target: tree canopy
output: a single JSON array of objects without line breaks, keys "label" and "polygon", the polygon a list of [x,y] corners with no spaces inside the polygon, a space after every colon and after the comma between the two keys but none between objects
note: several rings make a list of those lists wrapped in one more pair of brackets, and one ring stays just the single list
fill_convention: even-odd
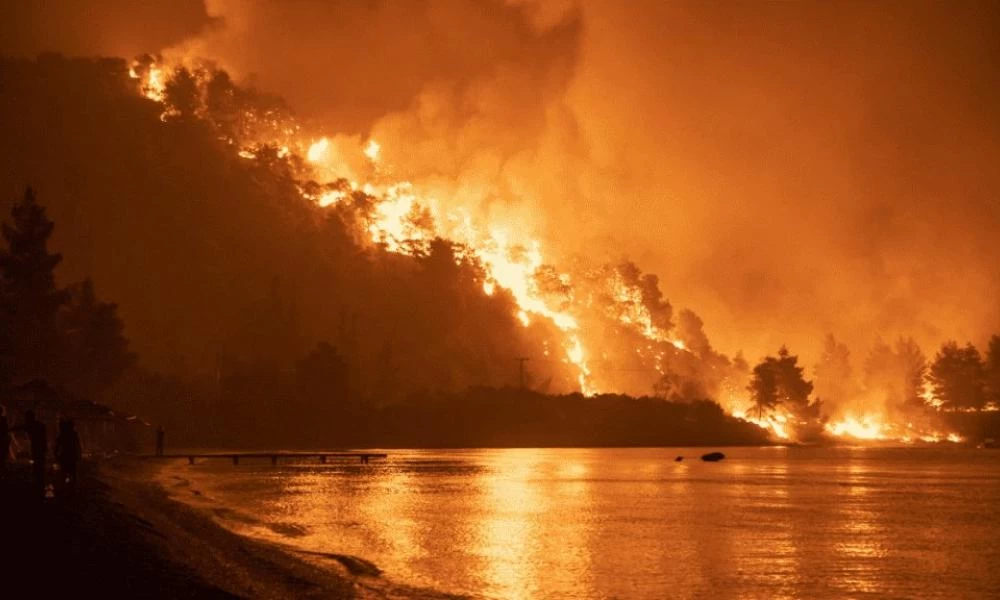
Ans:
[{"label": "tree canopy", "polygon": [[933,387],[935,396],[940,400],[944,408],[953,410],[972,409],[981,409],[985,403],[985,370],[982,358],[978,350],[971,343],[961,348],[955,341],[949,341],[942,346],[931,365],[928,379]]},{"label": "tree canopy", "polygon": [[748,390],[759,415],[781,406],[798,415],[803,415],[810,410],[809,397],[813,389],[813,383],[803,378],[803,368],[798,365],[798,357],[790,354],[787,348],[782,345],[777,357],[767,356],[754,368]]},{"label": "tree canopy", "polygon": [[28,187],[22,199],[12,205],[10,223],[4,223],[2,229],[5,245],[0,251],[0,318],[3,326],[0,338],[3,383],[18,385],[34,379],[41,379],[83,396],[96,394],[112,382],[134,361],[115,305],[99,301],[90,280],[61,289],[56,284],[55,269],[62,257],[48,251],[48,243],[55,226],[36,199],[34,191]]}]

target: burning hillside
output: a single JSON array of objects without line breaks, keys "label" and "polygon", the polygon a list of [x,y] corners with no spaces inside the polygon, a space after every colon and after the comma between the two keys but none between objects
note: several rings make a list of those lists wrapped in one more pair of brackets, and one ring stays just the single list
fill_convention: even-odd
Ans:
[{"label": "burning hillside", "polygon": [[656,275],[644,274],[632,263],[596,264],[577,256],[559,267],[553,264],[538,238],[523,223],[484,219],[458,197],[439,198],[426,192],[384,161],[380,141],[309,130],[278,102],[238,87],[222,72],[201,64],[165,65],[149,56],[132,63],[128,73],[139,93],[161,106],[162,122],[196,119],[209,122],[221,141],[240,157],[291,173],[300,196],[318,210],[348,223],[356,243],[382,252],[423,259],[447,249],[445,254],[458,268],[467,269],[483,296],[505,295],[513,301],[513,315],[530,336],[540,340],[541,356],[527,356],[536,372],[549,373],[547,386],[557,392],[656,394],[672,400],[715,397],[734,415],[764,427],[780,440],[814,440],[824,436],[860,440],[914,442],[962,441],[957,434],[940,431],[923,418],[897,425],[889,414],[878,411],[844,411],[809,399],[810,386],[795,403],[789,398],[770,406],[753,401],[745,362],[731,359],[712,349],[696,314],[687,310],[676,313],[661,293]]}]

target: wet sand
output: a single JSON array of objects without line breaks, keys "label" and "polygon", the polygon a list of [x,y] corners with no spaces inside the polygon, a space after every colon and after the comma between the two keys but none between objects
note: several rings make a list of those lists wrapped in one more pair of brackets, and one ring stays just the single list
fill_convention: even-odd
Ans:
[{"label": "wet sand", "polygon": [[30,498],[26,469],[9,470],[0,486],[4,575],[0,580],[0,589],[45,597],[102,595],[108,597],[180,598],[391,598],[440,597],[428,591],[415,590],[380,580],[377,570],[335,554],[299,558],[279,547],[241,537],[216,524],[210,516],[169,498],[165,490],[153,482],[157,465],[133,459],[120,459],[82,467],[80,488],[75,498],[57,496],[40,503]]}]

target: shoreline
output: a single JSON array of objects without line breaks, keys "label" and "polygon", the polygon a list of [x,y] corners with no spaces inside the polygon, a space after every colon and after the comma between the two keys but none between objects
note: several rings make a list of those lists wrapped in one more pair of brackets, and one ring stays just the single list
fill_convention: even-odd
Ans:
[{"label": "shoreline", "polygon": [[149,523],[157,538],[156,542],[172,563],[195,573],[201,580],[236,597],[250,598],[312,597],[323,598],[350,598],[359,597],[352,578],[307,564],[268,544],[236,534],[214,521],[211,516],[170,497],[169,493],[155,478],[160,467],[125,457],[102,463],[96,475],[111,488],[111,499],[121,503],[128,514]]},{"label": "shoreline", "polygon": [[363,560],[331,553],[313,554],[314,565],[292,549],[242,536],[215,522],[210,515],[171,497],[168,491],[156,481],[158,467],[133,458],[121,457],[97,463],[81,464],[79,492],[74,498],[56,496],[39,503],[30,497],[26,469],[9,467],[0,486],[3,503],[6,554],[12,555],[4,570],[17,575],[2,583],[4,589],[47,597],[60,593],[78,594],[88,590],[110,597],[199,598],[370,598],[455,597],[394,584],[379,577],[377,568]]}]

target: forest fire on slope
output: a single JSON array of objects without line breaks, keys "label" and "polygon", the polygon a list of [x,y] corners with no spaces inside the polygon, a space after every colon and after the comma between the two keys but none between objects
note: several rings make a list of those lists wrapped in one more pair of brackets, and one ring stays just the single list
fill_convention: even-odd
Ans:
[{"label": "forest fire on slope", "polygon": [[[643,274],[631,263],[596,265],[577,259],[566,268],[553,268],[538,237],[524,226],[476,214],[458,198],[441,199],[425,193],[419,185],[398,176],[384,160],[384,140],[348,138],[307,132],[288,112],[272,104],[257,104],[239,96],[242,92],[222,73],[198,66],[165,65],[149,58],[136,61],[128,71],[140,94],[162,106],[161,120],[203,118],[217,128],[220,140],[232,147],[236,155],[249,161],[276,160],[292,165],[302,197],[321,210],[347,210],[359,213],[364,242],[390,253],[414,257],[429,255],[436,239],[449,243],[457,265],[471,264],[481,272],[481,291],[489,297],[502,292],[512,298],[517,308],[514,316],[526,329],[538,324],[557,334],[560,345],[531,360],[561,362],[574,371],[575,389],[587,396],[607,391],[646,395],[651,389],[665,398],[717,397],[728,413],[770,431],[777,440],[799,441],[811,426],[833,437],[859,440],[912,442],[961,441],[959,436],[926,428],[893,425],[881,414],[845,415],[834,421],[798,416],[778,410],[756,411],[743,393],[747,367],[712,350],[702,330],[701,320],[688,310],[676,314],[661,295],[655,275]],[[741,391],[725,395],[723,389]]]},{"label": "forest fire on slope", "polygon": [[[270,118],[248,110],[241,116],[251,122],[265,121],[262,135],[236,136],[226,139],[244,159],[255,160],[263,149],[272,148],[278,158],[297,156],[306,168],[301,171],[314,185],[301,187],[303,196],[322,208],[332,207],[360,193],[372,204],[366,227],[370,242],[389,252],[410,255],[426,253],[431,240],[442,238],[457,246],[455,260],[460,263],[469,259],[483,268],[482,292],[492,296],[500,288],[512,295],[518,307],[516,317],[527,328],[537,319],[546,321],[562,333],[562,346],[555,359],[574,365],[579,391],[589,396],[604,389],[591,367],[592,351],[582,324],[595,306],[594,293],[603,292],[609,315],[639,336],[647,344],[635,352],[654,359],[648,370],[661,374],[664,350],[653,348],[665,344],[674,352],[686,352],[684,342],[671,337],[665,328],[656,324],[641,287],[617,274],[598,284],[601,289],[582,294],[574,288],[574,278],[570,273],[554,271],[543,257],[541,242],[522,231],[502,224],[478,222],[462,205],[446,209],[434,198],[423,198],[411,182],[396,179],[380,163],[381,144],[371,138],[360,147],[344,148],[325,136],[317,138],[303,134],[299,125],[285,116]],[[171,68],[154,61],[134,62],[129,75],[139,82],[139,90],[146,98],[165,105],[161,120],[181,114],[171,102]],[[190,91],[198,93],[207,83],[205,71],[186,71],[180,76],[194,85]],[[547,293],[542,288],[543,278],[548,287],[561,287],[561,293]]]}]

